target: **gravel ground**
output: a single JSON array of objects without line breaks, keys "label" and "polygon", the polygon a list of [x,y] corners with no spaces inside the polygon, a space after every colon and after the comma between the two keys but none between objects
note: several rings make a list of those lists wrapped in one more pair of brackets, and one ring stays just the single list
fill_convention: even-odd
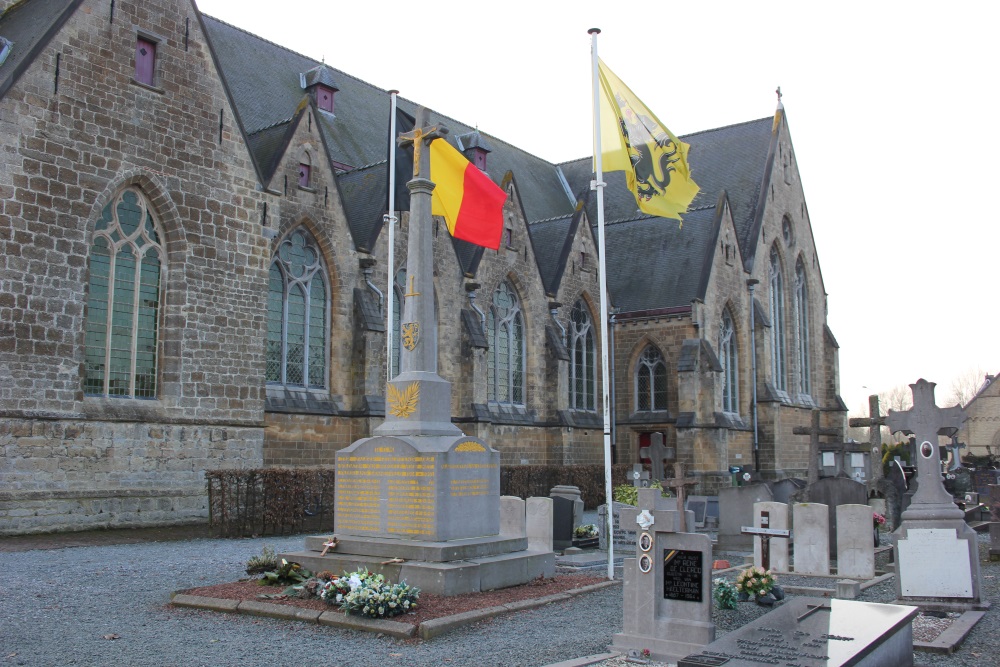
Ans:
[{"label": "gravel ground", "polygon": [[[232,540],[195,539],[186,541],[96,546],[3,553],[0,574],[0,665],[116,665],[309,666],[380,667],[384,665],[488,667],[534,667],[603,652],[622,623],[621,588],[613,587],[534,610],[516,613],[467,627],[428,642],[406,641],[300,623],[174,608],[167,605],[171,591],[235,580],[243,576],[244,562],[267,544],[279,551],[301,548],[302,537]],[[918,665],[993,666],[1000,652],[1000,612],[994,608],[981,620],[957,653],[947,656],[917,653]],[[737,611],[715,613],[719,636],[767,611],[744,602]],[[1000,599],[1000,562],[982,567],[984,598],[996,604]],[[895,596],[891,581],[864,591],[861,600],[887,602]],[[781,583],[793,584],[792,577],[781,577]]]}]

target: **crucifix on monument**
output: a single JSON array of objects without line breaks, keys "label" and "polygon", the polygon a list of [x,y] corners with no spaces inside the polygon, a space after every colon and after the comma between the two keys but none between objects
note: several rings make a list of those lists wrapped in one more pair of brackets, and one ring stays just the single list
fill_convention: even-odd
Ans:
[{"label": "crucifix on monument", "polygon": [[934,396],[934,384],[921,379],[915,384],[910,385],[913,396],[913,407],[907,411],[890,411],[885,421],[893,433],[900,431],[914,435],[916,440],[917,490],[909,506],[903,513],[902,519],[931,517],[936,518],[964,518],[964,513],[956,506],[952,497],[944,488],[937,435],[952,432],[960,427],[966,418],[962,407],[940,408],[936,406]]},{"label": "crucifix on monument", "polygon": [[850,418],[848,424],[852,427],[869,427],[869,441],[871,453],[871,485],[875,484],[883,477],[882,456],[882,440],[881,427],[886,424],[885,417],[880,415],[879,397],[875,395],[869,395],[869,418]]},{"label": "crucifix on monument", "polygon": [[800,435],[810,435],[808,470],[808,474],[807,481],[810,486],[818,482],[819,478],[819,436],[826,436],[841,437],[841,429],[820,427],[820,410],[815,409],[811,411],[811,427],[793,427],[793,434]]}]

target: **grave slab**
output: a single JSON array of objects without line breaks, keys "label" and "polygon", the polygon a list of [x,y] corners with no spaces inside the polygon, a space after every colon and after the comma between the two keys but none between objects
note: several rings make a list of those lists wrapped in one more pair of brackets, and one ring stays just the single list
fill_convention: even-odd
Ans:
[{"label": "grave slab", "polygon": [[862,579],[872,579],[875,575],[875,567],[872,510],[868,505],[847,504],[836,507],[837,557],[837,573],[839,577]]},{"label": "grave slab", "polygon": [[828,575],[830,571],[828,509],[826,505],[817,503],[800,503],[793,506],[794,551],[793,566],[794,572],[801,574]]},{"label": "grave slab", "polygon": [[789,600],[773,611],[711,643],[699,652],[679,660],[676,667],[704,667],[712,665],[730,667],[758,667],[763,664],[799,667],[913,667],[912,621],[919,611],[916,607],[879,604],[847,600],[797,597]]}]

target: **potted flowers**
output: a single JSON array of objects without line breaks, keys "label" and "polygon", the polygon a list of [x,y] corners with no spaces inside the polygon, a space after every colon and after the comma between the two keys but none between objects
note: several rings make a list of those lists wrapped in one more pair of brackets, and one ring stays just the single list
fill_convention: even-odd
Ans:
[{"label": "potted flowers", "polygon": [[775,576],[768,570],[753,566],[738,574],[735,584],[737,591],[748,598],[753,596],[759,605],[771,606],[778,597],[771,593],[775,586]]},{"label": "potted flowers", "polygon": [[878,512],[873,512],[873,522],[874,544],[876,548],[880,546],[880,540],[879,533],[886,523],[886,517]]}]

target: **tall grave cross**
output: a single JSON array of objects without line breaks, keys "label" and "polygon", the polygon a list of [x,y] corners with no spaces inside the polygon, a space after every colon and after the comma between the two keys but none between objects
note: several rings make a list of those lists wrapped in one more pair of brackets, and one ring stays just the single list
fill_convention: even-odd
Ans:
[{"label": "tall grave cross", "polygon": [[639,455],[648,457],[651,461],[651,479],[663,481],[664,477],[664,470],[663,461],[670,448],[664,447],[664,435],[660,432],[655,432],[650,435],[650,445],[640,448]]},{"label": "tall grave cross", "polygon": [[686,518],[686,487],[697,485],[698,481],[696,478],[683,478],[684,468],[683,463],[674,463],[674,478],[672,479],[663,481],[662,486],[666,488],[671,488],[675,490],[677,502],[677,511],[681,513],[679,519],[680,527],[680,532],[687,532],[688,528]]},{"label": "tall grave cross", "polygon": [[870,437],[869,441],[871,448],[871,483],[875,484],[883,477],[882,456],[882,441],[881,426],[886,425],[886,418],[880,415],[879,395],[869,395],[869,418],[850,418],[848,424],[852,427],[868,427]]},{"label": "tall grave cross", "polygon": [[910,385],[913,396],[913,407],[906,411],[890,411],[885,421],[893,433],[900,431],[916,437],[916,457],[918,486],[910,505],[902,516],[904,522],[909,518],[922,518],[926,515],[936,518],[964,518],[964,513],[955,505],[952,496],[944,489],[938,441],[938,434],[949,434],[962,425],[966,417],[961,407],[937,408],[934,397],[935,383],[921,379]]},{"label": "tall grave cross", "polygon": [[819,466],[818,462],[819,454],[819,436],[828,436],[841,437],[841,429],[833,428],[820,427],[820,410],[814,408],[811,412],[812,421],[810,427],[793,427],[793,434],[800,435],[810,435],[808,470],[808,476],[807,481],[810,486],[817,483],[819,479]]}]

